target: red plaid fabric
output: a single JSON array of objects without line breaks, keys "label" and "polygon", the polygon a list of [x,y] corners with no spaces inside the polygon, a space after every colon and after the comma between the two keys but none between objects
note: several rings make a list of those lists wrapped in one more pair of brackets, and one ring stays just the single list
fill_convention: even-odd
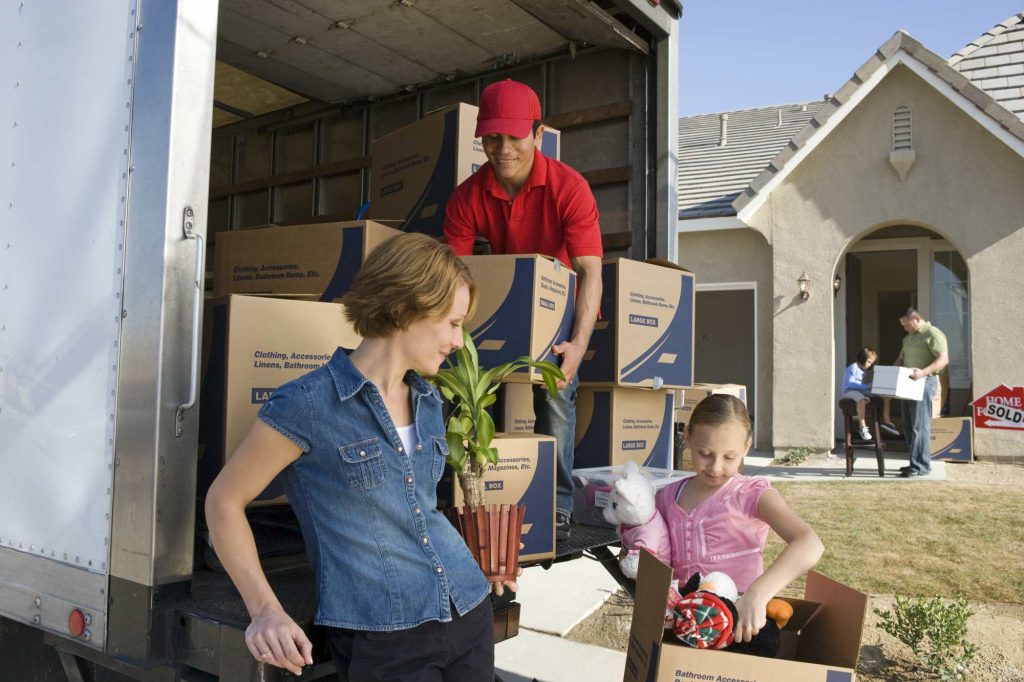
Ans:
[{"label": "red plaid fabric", "polygon": [[[674,590],[670,590],[669,609],[674,616],[672,629],[677,638],[686,645],[701,649],[722,649],[733,642],[733,616],[727,604],[718,596],[708,592],[698,591],[680,598]],[[673,600],[673,592],[677,598]]]}]

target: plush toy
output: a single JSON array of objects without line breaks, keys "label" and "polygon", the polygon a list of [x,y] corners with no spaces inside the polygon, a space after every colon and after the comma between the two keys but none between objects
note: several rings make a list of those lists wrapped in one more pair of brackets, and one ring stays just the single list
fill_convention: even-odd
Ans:
[{"label": "plush toy", "polygon": [[615,481],[603,513],[605,519],[617,527],[625,553],[619,560],[620,568],[625,576],[636,579],[640,550],[647,550],[664,563],[670,562],[670,540],[667,525],[655,505],[655,492],[653,486],[634,462],[626,462],[622,477]]},{"label": "plush toy", "polygon": [[678,589],[678,581],[672,581],[666,613],[666,628],[670,628],[682,643],[695,648],[723,649],[733,652],[774,658],[780,645],[780,633],[793,613],[792,607],[783,600],[773,599],[768,602],[766,623],[749,643],[734,642],[733,628],[737,617],[736,603],[738,594],[734,581],[725,573],[715,572],[702,577],[699,573],[695,573],[682,588]]}]

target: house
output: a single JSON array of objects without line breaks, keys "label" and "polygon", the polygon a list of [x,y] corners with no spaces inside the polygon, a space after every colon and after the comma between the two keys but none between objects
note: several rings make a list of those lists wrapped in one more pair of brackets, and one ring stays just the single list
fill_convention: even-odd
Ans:
[{"label": "house", "polygon": [[[944,383],[945,410],[952,415],[970,414],[970,401],[1001,384],[1024,385],[1024,313],[1024,11],[998,25],[947,61],[901,30],[894,35],[836,92],[820,100],[785,106],[692,117],[680,120],[678,261],[698,275],[697,381],[746,382],[756,426],[756,447],[781,451],[800,446],[831,450],[839,426],[835,405],[842,371],[863,344],[879,349],[880,364],[892,364],[904,333],[898,323],[899,313],[911,304],[948,335],[951,361]],[[974,453],[981,458],[1011,460],[1024,454],[1024,432],[978,430]],[[799,287],[809,284],[805,301]]]}]

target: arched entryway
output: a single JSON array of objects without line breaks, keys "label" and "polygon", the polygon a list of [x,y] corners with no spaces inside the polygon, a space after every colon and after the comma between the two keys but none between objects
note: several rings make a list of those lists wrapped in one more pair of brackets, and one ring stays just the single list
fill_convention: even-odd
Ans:
[{"label": "arched entryway", "polygon": [[[967,414],[971,393],[972,373],[970,349],[971,329],[969,274],[965,260],[955,246],[935,231],[920,226],[894,225],[872,231],[853,244],[839,260],[836,268],[835,299],[836,396],[839,392],[843,371],[864,345],[874,348],[879,352],[879,364],[891,364],[899,353],[904,332],[898,322],[901,311],[912,305],[927,319],[947,335],[951,363],[942,377],[943,393],[943,413],[955,416]],[[841,435],[841,426],[837,417],[837,435]]]}]

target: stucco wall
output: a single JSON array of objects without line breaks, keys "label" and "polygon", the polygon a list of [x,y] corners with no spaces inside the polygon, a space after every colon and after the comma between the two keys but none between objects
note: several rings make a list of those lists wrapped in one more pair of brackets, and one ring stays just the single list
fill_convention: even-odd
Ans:
[{"label": "stucco wall", "polygon": [[758,388],[754,410],[758,420],[758,442],[754,445],[759,449],[769,449],[772,441],[771,341],[772,331],[772,281],[770,248],[762,235],[750,229],[736,229],[686,233],[680,233],[678,247],[678,263],[695,273],[697,284],[736,282],[757,282],[756,303],[758,317],[757,344],[758,365],[757,370]]},{"label": "stucco wall", "polygon": [[[1019,271],[1024,260],[1024,159],[904,66],[895,68],[772,193],[748,222],[772,241],[774,302],[773,365],[773,444],[777,449],[805,445],[821,448],[831,447],[834,408],[832,298],[827,289],[840,258],[850,245],[880,226],[899,223],[917,224],[938,232],[960,250],[969,267],[971,289],[974,389],[975,397],[1002,383],[1024,385],[1024,366],[1019,351],[1024,334],[1024,321],[1020,301],[1024,300],[1024,279]],[[893,108],[904,103],[913,111],[913,145],[918,158],[903,182],[888,162],[891,149]],[[979,430],[976,435],[976,453],[982,456],[1021,456],[1024,452],[1024,433]],[[809,301],[800,303],[795,279],[806,269],[816,288]]]}]

